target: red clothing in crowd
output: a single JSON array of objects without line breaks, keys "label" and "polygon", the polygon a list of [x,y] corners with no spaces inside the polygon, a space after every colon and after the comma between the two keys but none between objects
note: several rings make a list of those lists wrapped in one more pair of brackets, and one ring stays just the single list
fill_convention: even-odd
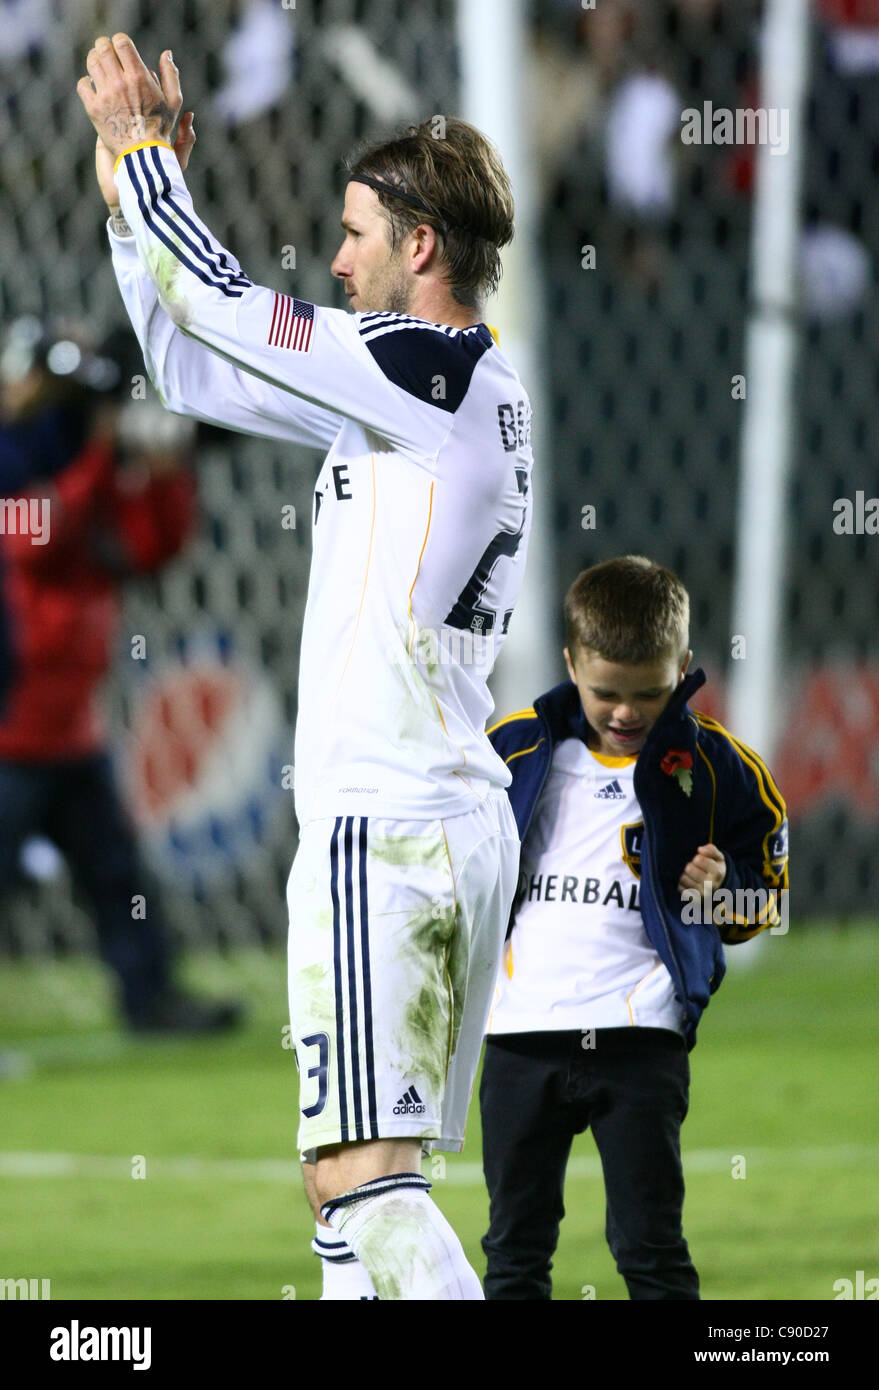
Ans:
[{"label": "red clothing in crowd", "polygon": [[195,490],[190,473],[182,468],[148,476],[136,487],[129,473],[116,470],[112,445],[92,441],[36,495],[49,498],[49,541],[36,545],[28,534],[8,534],[0,540],[4,556],[4,595],[10,621],[13,655],[13,680],[0,726],[0,758],[15,761],[53,760],[92,754],[106,743],[106,735],[99,703],[100,687],[110,663],[121,604],[120,586],[128,574],[153,572],[177,553],[194,526]]},{"label": "red clothing in crowd", "polygon": [[824,18],[835,23],[866,28],[879,25],[879,0],[819,0],[818,10]]}]

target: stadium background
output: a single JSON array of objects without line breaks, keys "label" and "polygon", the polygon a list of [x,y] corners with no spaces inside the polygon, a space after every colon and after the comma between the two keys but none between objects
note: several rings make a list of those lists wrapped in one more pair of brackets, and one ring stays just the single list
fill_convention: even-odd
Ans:
[{"label": "stadium background", "polygon": [[[537,0],[530,6],[527,103],[538,179],[539,259],[531,268],[541,307],[536,359],[543,376],[552,591],[560,595],[580,567],[617,553],[640,550],[676,568],[692,592],[694,657],[710,674],[703,707],[722,717],[731,661],[731,603],[741,404],[730,385],[743,366],[754,149],[679,145],[647,170],[628,157],[634,133],[710,98],[717,108],[756,104],[758,5],[750,0],[601,0],[588,12],[575,0]],[[339,239],[343,155],[357,140],[459,105],[454,0],[303,0],[290,7],[271,0],[78,0],[5,3],[0,50],[0,319],[47,311],[82,318],[99,337],[122,322],[92,170],[93,139],[73,91],[94,33],[128,29],[151,60],[172,46],[199,137],[188,176],[197,208],[254,280],[343,307],[327,268]],[[834,534],[833,500],[878,495],[879,370],[876,248],[879,244],[879,7],[867,0],[820,0],[813,8],[803,206],[803,272],[783,622],[781,744],[773,769],[790,803],[793,858],[791,920],[798,941],[779,939],[732,1009],[720,997],[702,1031],[733,1041],[742,1016],[758,1040],[779,989],[829,1029],[818,1038],[832,1088],[834,1001],[850,1020],[837,1062],[853,1087],[869,1028],[863,1000],[876,973],[877,825],[879,818],[879,537]],[[299,625],[308,574],[310,499],[319,456],[204,429],[196,447],[201,523],[197,541],[159,578],[130,589],[109,700],[119,762],[194,979],[242,982],[254,1001],[254,1033],[210,1051],[217,1084],[259,1055],[260,1028],[284,1014],[276,979],[286,927],[283,888],[296,841],[290,792],[282,786],[295,722]],[[58,1069],[85,1101],[107,1023],[88,919],[58,864],[0,909],[5,1037],[51,1085]],[[30,1110],[22,1078],[8,1148],[60,1148],[37,1096]],[[279,1123],[274,1099],[245,1152],[290,1154],[292,1117]],[[786,1014],[790,1055],[778,1053],[794,1087],[811,1085],[794,1002]],[[876,1120],[854,1092],[860,1127],[849,1135],[856,1167],[876,1152]],[[839,1124],[822,1111],[806,1143],[839,1136]],[[230,1143],[202,1115],[203,1145]],[[180,1047],[179,1067],[202,1070],[197,1049]],[[170,1144],[192,1154],[194,1133],[183,1126]],[[147,660],[131,659],[131,636],[145,635]],[[126,1296],[198,1296],[184,1280],[179,1289]],[[773,1106],[771,1085],[758,1104],[757,1129]],[[94,1135],[82,1130],[83,1153],[104,1153]],[[755,1057],[742,1065],[758,1086],[766,1082]],[[595,531],[582,529],[583,505],[596,506]],[[854,1259],[839,1234],[838,1274]],[[596,268],[583,268],[583,246],[595,246]],[[105,1129],[107,1162],[122,1149]],[[541,686],[562,678],[561,657]],[[538,690],[516,691],[519,706]]]}]

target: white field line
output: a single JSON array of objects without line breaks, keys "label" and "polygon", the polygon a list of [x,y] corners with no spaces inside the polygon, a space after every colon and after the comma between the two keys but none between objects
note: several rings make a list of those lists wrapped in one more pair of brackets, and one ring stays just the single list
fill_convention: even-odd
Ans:
[{"label": "white field line", "polygon": [[[299,1162],[288,1159],[217,1159],[198,1157],[152,1157],[145,1155],[146,1178],[222,1182],[299,1183]],[[0,1152],[0,1178],[110,1178],[132,1180],[132,1165],[137,1156],[126,1157],[39,1152]],[[879,1163],[879,1146],[853,1144],[808,1148],[763,1148],[744,1153],[750,1168],[771,1170],[847,1168]],[[724,1149],[686,1150],[683,1156],[685,1173],[730,1173],[736,1156]],[[445,1158],[445,1179],[434,1173],[435,1179],[457,1186],[482,1186],[483,1178],[481,1164],[435,1153],[426,1163],[430,1169],[440,1157]],[[597,1156],[582,1155],[571,1158],[566,1173],[570,1179],[598,1179],[601,1175],[600,1161]]]},{"label": "white field line", "polygon": [[237,1040],[235,1033],[223,1035],[129,1035],[122,1033],[104,1032],[52,1038],[0,1043],[0,1072],[31,1074],[37,1070],[46,1070],[86,1063],[115,1062],[121,1059],[135,1060],[146,1057],[155,1052],[171,1052],[182,1045],[215,1046],[218,1042],[233,1043]]}]

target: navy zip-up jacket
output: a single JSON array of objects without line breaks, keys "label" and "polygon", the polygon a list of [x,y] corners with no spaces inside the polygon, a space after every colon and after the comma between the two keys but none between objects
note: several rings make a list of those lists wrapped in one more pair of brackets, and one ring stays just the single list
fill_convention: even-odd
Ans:
[{"label": "navy zip-up jacket", "polygon": [[[688,1048],[694,1047],[698,1020],[726,972],[723,944],[741,942],[780,922],[775,890],[788,889],[787,817],[784,801],[763,761],[715,720],[688,707],[688,698],[705,683],[705,674],[698,669],[683,679],[647,736],[635,764],[634,785],[644,824],[626,828],[624,858],[641,880],[640,905],[647,937],[670,973],[685,1014],[685,1034]],[[510,715],[487,732],[513,777],[508,793],[523,844],[550,769],[555,745],[573,736],[587,741],[589,729],[575,683],[567,681],[538,697],[532,708]],[[714,843],[724,853],[727,874],[716,898],[733,913],[716,912],[713,921],[691,920],[705,915],[683,901],[676,884],[700,844]],[[669,753],[682,754],[693,775],[689,794],[673,771]]]}]

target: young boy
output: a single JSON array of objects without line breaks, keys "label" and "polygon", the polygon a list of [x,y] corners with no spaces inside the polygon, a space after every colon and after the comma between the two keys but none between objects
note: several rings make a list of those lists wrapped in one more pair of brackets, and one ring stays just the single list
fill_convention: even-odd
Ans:
[{"label": "young boy", "polygon": [[779,922],[777,891],[787,888],[787,822],[784,801],[762,760],[711,718],[689,709],[687,700],[706,680],[701,670],[688,675],[689,598],[675,574],[643,557],[627,555],[582,571],[565,597],[566,663],[570,678],[488,732],[514,777],[508,790],[522,842],[520,876],[489,1029],[480,1094],[486,1179],[491,1200],[485,1290],[487,1300],[551,1298],[550,1268],[562,1218],[564,1175],[573,1137],[591,1126],[602,1163],[606,1195],[606,1238],[632,1299],[699,1299],[699,1283],[682,1231],[683,1182],[679,1131],[688,1109],[689,1061],[699,1017],[725,974],[723,944],[744,941]]}]

